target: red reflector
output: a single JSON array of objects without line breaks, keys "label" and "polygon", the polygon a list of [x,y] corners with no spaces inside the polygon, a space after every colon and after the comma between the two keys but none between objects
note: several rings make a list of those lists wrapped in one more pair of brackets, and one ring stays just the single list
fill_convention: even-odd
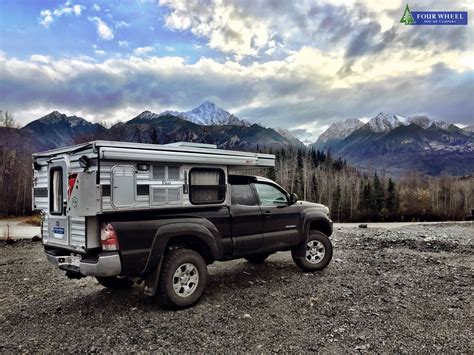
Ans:
[{"label": "red reflector", "polygon": [[109,224],[104,224],[102,225],[101,234],[101,242],[103,250],[109,250],[107,251],[113,250],[111,251],[119,250],[119,246],[117,236],[115,229],[112,224],[108,223]]},{"label": "red reflector", "polygon": [[73,189],[77,178],[77,174],[70,174],[68,178],[68,199],[70,198]]}]

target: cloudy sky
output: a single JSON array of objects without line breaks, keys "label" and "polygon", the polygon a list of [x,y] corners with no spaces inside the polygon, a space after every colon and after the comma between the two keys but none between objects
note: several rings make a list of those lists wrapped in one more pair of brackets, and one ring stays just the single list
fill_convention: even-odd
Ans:
[{"label": "cloudy sky", "polygon": [[0,109],[11,111],[22,125],[55,110],[81,116],[91,121],[126,120],[147,109],[158,113],[167,109],[188,110],[208,99],[242,118],[268,126],[289,128],[302,139],[313,141],[332,122],[350,117],[373,118],[379,111],[404,115],[423,114],[455,123],[472,123],[474,116],[474,43],[473,17],[474,0],[462,1],[440,0],[408,2],[412,11],[443,10],[468,10],[471,17],[468,26],[405,26],[399,22],[406,3],[395,0],[369,0],[365,1],[331,0],[200,1],[192,0],[128,1],[44,0],[0,0]]}]

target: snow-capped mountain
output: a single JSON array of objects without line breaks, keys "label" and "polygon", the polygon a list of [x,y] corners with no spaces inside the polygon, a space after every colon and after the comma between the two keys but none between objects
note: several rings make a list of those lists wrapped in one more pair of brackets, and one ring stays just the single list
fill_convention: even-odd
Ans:
[{"label": "snow-capped mountain", "polygon": [[333,123],[329,127],[324,133],[320,135],[317,141],[313,144],[311,146],[316,149],[324,149],[330,146],[333,142],[337,142],[345,138],[350,135],[350,134],[364,125],[365,124],[358,119],[353,118],[349,118],[345,120]]},{"label": "snow-capped mountain", "polygon": [[[331,150],[332,154],[343,158],[349,163],[359,167],[368,168],[384,169],[388,172],[398,174],[408,170],[417,170],[436,175],[440,174],[445,171],[455,174],[467,174],[473,171],[472,163],[474,154],[474,134],[467,130],[463,130],[450,123],[419,115],[406,118],[402,116],[380,113],[364,125],[356,129],[344,138],[328,140],[324,146],[314,144],[312,148]],[[317,141],[323,140],[327,137],[335,137],[337,124],[330,127]],[[344,122],[339,122],[339,126],[344,127]]]},{"label": "snow-capped mountain", "polygon": [[425,129],[429,127],[433,127],[440,128],[445,130],[449,128],[452,124],[446,122],[441,120],[433,120],[426,116],[412,116],[407,118],[405,124],[415,124]]},{"label": "snow-capped mountain", "polygon": [[250,127],[251,123],[240,119],[234,115],[211,102],[206,101],[197,107],[189,111],[182,112],[171,110],[167,110],[157,114],[147,110],[143,112],[139,115],[140,119],[147,120],[152,120],[162,116],[170,115],[184,119],[197,124],[210,126],[217,125],[230,125]]},{"label": "snow-capped mountain", "polygon": [[379,114],[364,125],[364,127],[371,130],[371,131],[379,133],[388,132],[404,124],[399,119],[396,115],[387,115],[383,113],[379,113]]},{"label": "snow-capped mountain", "polygon": [[302,142],[288,130],[280,127],[276,128],[274,130],[283,137],[297,146],[302,144]]},{"label": "snow-capped mountain", "polygon": [[464,128],[465,131],[474,133],[474,124],[472,125],[470,125]]},{"label": "snow-capped mountain", "polygon": [[241,120],[232,114],[209,101],[205,101],[199,106],[189,111],[181,113],[180,116],[187,120],[198,124],[205,125],[230,125],[247,126],[251,126],[247,121]]}]

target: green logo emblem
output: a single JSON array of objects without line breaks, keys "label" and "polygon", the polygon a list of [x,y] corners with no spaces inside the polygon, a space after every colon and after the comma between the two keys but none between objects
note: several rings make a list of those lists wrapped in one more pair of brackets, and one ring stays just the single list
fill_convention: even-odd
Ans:
[{"label": "green logo emblem", "polygon": [[413,17],[409,8],[408,4],[407,4],[403,15],[401,19],[400,18],[400,23],[404,23],[406,25],[411,25],[415,23],[415,21]]}]

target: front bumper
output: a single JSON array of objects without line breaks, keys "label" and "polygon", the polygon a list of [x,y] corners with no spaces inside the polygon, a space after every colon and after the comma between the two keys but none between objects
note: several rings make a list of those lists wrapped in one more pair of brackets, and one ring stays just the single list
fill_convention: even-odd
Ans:
[{"label": "front bumper", "polygon": [[122,269],[120,257],[118,252],[114,252],[100,253],[95,259],[87,260],[89,259],[80,260],[78,264],[72,255],[56,255],[46,252],[46,257],[52,264],[65,271],[76,273],[86,276],[91,276],[104,277],[120,275]]}]

